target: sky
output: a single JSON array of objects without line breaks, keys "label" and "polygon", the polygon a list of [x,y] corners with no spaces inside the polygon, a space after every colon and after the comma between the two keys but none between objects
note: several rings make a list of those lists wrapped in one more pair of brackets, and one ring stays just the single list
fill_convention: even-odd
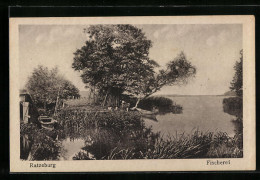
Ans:
[{"label": "sky", "polygon": [[[230,83],[235,73],[233,67],[236,61],[239,60],[239,52],[242,48],[242,25],[238,24],[203,24],[199,25],[193,24],[145,25],[134,25],[142,29],[145,34],[153,43],[152,47],[149,54],[150,58],[158,62],[162,69],[170,61],[174,59],[182,50],[190,62],[197,68],[197,72],[195,78],[190,79],[187,85],[179,86],[166,86],[156,93],[157,94],[201,95],[221,95],[229,90]],[[19,68],[20,88],[24,88],[25,85],[34,68],[40,65],[46,66],[50,68],[58,67],[60,72],[65,78],[69,80],[82,91],[87,90],[80,77],[80,72],[72,70],[73,53],[82,47],[87,39],[87,35],[82,31],[89,25],[19,25]]]}]

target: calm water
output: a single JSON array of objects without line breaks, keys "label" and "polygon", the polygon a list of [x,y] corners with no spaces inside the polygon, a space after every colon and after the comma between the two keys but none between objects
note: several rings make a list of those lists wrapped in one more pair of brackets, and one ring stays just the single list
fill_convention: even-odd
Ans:
[{"label": "calm water", "polygon": [[62,141],[63,151],[61,154],[61,156],[60,160],[73,160],[73,156],[79,152],[85,145],[85,140],[83,139],[72,139],[68,137],[67,139],[66,137],[66,139]]},{"label": "calm water", "polygon": [[158,122],[153,121],[149,120],[145,120],[146,126],[152,126],[154,132],[161,131],[165,135],[176,135],[176,131],[178,134],[184,132],[188,134],[193,132],[195,128],[201,131],[210,131],[214,132],[219,131],[225,132],[232,136],[234,135],[234,125],[231,120],[236,117],[223,112],[223,107],[222,102],[224,98],[228,98],[225,96],[189,96],[179,97],[170,97],[175,103],[181,105],[183,108],[183,114],[173,114],[159,115],[157,116]]},{"label": "calm water", "polygon": [[[216,131],[220,131],[225,132],[232,136],[234,135],[234,125],[231,120],[235,119],[236,117],[228,114],[223,111],[223,106],[222,102],[224,98],[228,98],[225,96],[188,96],[184,97],[170,97],[175,103],[181,105],[183,108],[183,114],[174,114],[170,113],[165,115],[157,115],[158,122],[150,120],[145,120],[146,126],[152,126],[154,133],[159,131],[167,137],[167,135],[171,135],[175,136],[177,131],[178,135],[179,134],[184,132],[188,134],[192,133],[195,130],[216,132]],[[66,138],[62,143],[64,150],[61,157],[61,160],[72,160],[73,156],[83,149],[82,148],[85,146],[85,139],[74,139]]]}]

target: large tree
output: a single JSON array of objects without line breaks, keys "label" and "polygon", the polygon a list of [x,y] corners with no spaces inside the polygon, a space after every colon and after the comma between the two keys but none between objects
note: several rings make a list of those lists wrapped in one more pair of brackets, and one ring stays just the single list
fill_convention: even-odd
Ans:
[{"label": "large tree", "polygon": [[241,50],[240,53],[240,57],[239,61],[236,62],[234,67],[235,73],[235,74],[231,83],[230,89],[235,92],[236,92],[237,96],[242,97],[243,93],[243,50]]},{"label": "large tree", "polygon": [[42,66],[38,66],[38,67],[34,69],[26,84],[26,88],[32,97],[34,101],[39,107],[43,107],[46,111],[46,106],[55,104],[58,98],[61,100],[67,99],[73,96],[75,97],[79,97],[79,90],[69,81],[65,79],[58,73],[58,69],[54,68],[50,70],[46,67]]},{"label": "large tree", "polygon": [[183,82],[195,74],[196,70],[186,58],[183,52],[176,58],[168,63],[166,69],[162,69],[157,74],[154,69],[160,66],[153,60],[149,58],[149,50],[152,46],[152,42],[147,38],[142,30],[132,25],[93,25],[84,31],[88,34],[88,39],[83,47],[77,50],[74,54],[74,60],[72,66],[75,70],[82,72],[81,76],[84,83],[89,87],[93,87],[98,90],[100,96],[104,98],[104,103],[108,95],[114,97],[115,99],[119,99],[121,94],[126,93],[134,96],[140,99],[147,97],[159,90],[166,85],[174,85],[177,83]]}]

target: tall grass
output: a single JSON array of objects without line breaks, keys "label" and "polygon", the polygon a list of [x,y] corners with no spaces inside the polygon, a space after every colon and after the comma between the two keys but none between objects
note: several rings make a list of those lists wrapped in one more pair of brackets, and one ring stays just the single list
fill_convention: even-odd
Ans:
[{"label": "tall grass", "polygon": [[237,133],[236,133],[234,137],[231,137],[227,135],[227,133],[220,132],[215,135],[213,140],[212,141],[211,146],[208,153],[207,152],[207,157],[214,158],[239,158],[243,157],[243,152],[242,135]]},{"label": "tall grass", "polygon": [[110,155],[106,159],[122,159],[120,158],[127,159],[125,158],[132,159],[175,159],[182,158],[180,159],[189,158],[204,158],[207,153],[210,147],[212,138],[212,133],[203,133],[196,130],[193,134],[189,135],[182,134],[182,135],[174,137],[170,137],[166,140],[161,137],[156,138],[156,140],[149,148],[142,151],[136,152],[134,148],[122,149],[118,147],[114,148]]},{"label": "tall grass", "polygon": [[174,159],[211,158],[243,158],[243,151],[241,146],[239,146],[240,142],[240,137],[234,136],[235,137],[230,137],[225,133],[220,132],[214,135],[212,132],[203,133],[196,130],[193,134],[189,135],[182,134],[181,136],[177,137],[170,137],[166,140],[160,137],[156,141],[151,148],[147,149],[143,151],[136,152],[134,148],[125,148],[115,147],[111,152],[106,158],[111,160],[112,159]]}]

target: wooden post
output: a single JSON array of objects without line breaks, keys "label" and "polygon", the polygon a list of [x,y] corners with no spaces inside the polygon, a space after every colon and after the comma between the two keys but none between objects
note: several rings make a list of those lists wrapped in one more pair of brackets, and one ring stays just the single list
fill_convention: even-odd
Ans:
[{"label": "wooden post", "polygon": [[23,102],[23,120],[26,125],[28,122],[28,118],[30,117],[29,114],[29,102]]},{"label": "wooden post", "polygon": [[60,88],[59,86],[58,93],[55,106],[54,115],[55,117],[56,113],[59,99]]}]

